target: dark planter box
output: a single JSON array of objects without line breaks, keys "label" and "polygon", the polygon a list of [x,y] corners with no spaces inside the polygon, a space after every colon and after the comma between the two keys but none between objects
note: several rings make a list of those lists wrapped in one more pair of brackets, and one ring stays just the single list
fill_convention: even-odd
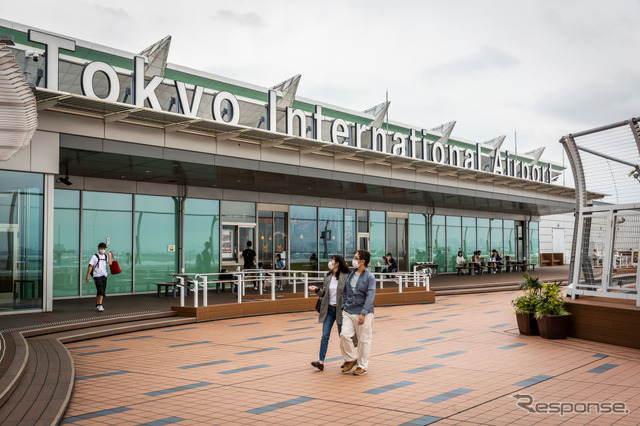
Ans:
[{"label": "dark planter box", "polygon": [[538,323],[535,318],[533,313],[516,313],[517,322],[520,334],[525,335],[539,335]]},{"label": "dark planter box", "polygon": [[566,339],[568,334],[570,318],[570,315],[554,315],[550,316],[545,316],[537,320],[537,322],[541,337],[547,339]]}]

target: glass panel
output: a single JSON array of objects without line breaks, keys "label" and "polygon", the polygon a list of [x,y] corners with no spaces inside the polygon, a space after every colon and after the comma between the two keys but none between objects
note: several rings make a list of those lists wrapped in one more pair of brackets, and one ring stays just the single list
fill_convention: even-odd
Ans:
[{"label": "glass panel", "polygon": [[483,256],[490,252],[490,220],[485,218],[477,218],[477,250],[481,250],[481,256]]},{"label": "glass panel", "polygon": [[356,239],[357,235],[356,230],[356,211],[352,209],[346,209],[344,215],[345,213],[345,259],[351,259],[355,255],[356,251]]},{"label": "glass panel", "polygon": [[274,235],[273,233],[274,248],[273,261],[275,261],[275,254],[280,253],[288,253],[287,240],[287,214],[283,212],[274,212],[273,216],[274,218]]},{"label": "glass panel", "polygon": [[413,267],[416,262],[428,262],[427,251],[428,230],[427,225],[427,215],[423,214],[409,214],[409,244],[410,266],[409,270],[412,271]]},{"label": "glass panel", "polygon": [[538,222],[529,222],[529,261],[532,263],[539,264],[539,226]]},{"label": "glass panel", "polygon": [[[398,239],[397,241],[398,233],[398,225],[399,219],[390,217],[387,217],[386,226],[386,247],[385,254],[390,252],[394,258],[398,261]],[[377,258],[372,258],[374,266],[378,261],[383,261],[383,259]]]},{"label": "glass panel", "polygon": [[221,204],[221,214],[223,223],[256,223],[255,216],[255,204],[248,202],[222,201]]},{"label": "glass panel", "polygon": [[42,309],[43,231],[43,200],[44,180],[42,174],[5,171],[0,171],[0,311],[23,309]]},{"label": "glass panel", "polygon": [[[186,199],[185,204],[184,230],[185,272],[219,272],[220,266],[220,230],[219,201],[215,200],[195,199]],[[225,250],[226,246],[222,242],[222,249]],[[228,247],[232,251],[232,246]]]},{"label": "glass panel", "polygon": [[398,263],[398,267],[399,271],[408,271],[407,247],[406,242],[407,219],[402,219],[398,219],[397,230],[398,230],[397,237],[397,245],[396,258]]},{"label": "glass panel", "polygon": [[[135,221],[134,225],[135,245],[135,292],[155,291],[157,287],[153,283],[169,280],[169,274],[178,272],[178,243],[177,238],[179,231],[178,200],[177,198],[155,196],[135,195]],[[169,245],[174,246],[174,252],[169,251]],[[130,260],[127,258],[125,263],[128,269]],[[126,260],[121,258],[120,263]]]},{"label": "glass panel", "polygon": [[446,255],[447,265],[447,272],[453,272],[457,271],[455,263],[458,251],[462,250],[461,235],[461,217],[453,216],[447,216],[446,220],[447,230],[447,251]]},{"label": "glass panel", "polygon": [[54,234],[53,277],[53,297],[80,296],[80,265],[79,261],[80,243],[80,191],[71,190],[55,189],[54,194]]},{"label": "glass panel", "polygon": [[273,251],[274,244],[273,237],[273,231],[274,223],[273,212],[269,211],[260,211],[258,221],[258,243],[255,248],[257,253],[258,262],[263,262],[265,269],[272,269],[275,255]]},{"label": "glass panel", "polygon": [[375,265],[377,261],[381,261],[383,256],[386,254],[385,231],[385,212],[381,211],[371,211],[369,214],[370,243],[371,264]]},{"label": "glass panel", "polygon": [[321,269],[326,269],[326,265],[333,254],[343,256],[343,231],[344,227],[343,218],[343,210],[338,208],[318,208],[319,220],[318,224],[319,246],[319,254],[318,259],[319,263],[318,267]]},{"label": "glass panel", "polygon": [[444,272],[446,265],[445,254],[446,248],[446,239],[445,216],[435,215],[432,218],[433,251],[433,262],[439,265],[438,269]]},{"label": "glass panel", "polygon": [[[132,195],[101,192],[89,192],[85,191],[82,195],[83,199],[82,203],[83,209],[82,216],[82,254],[83,276],[84,278],[91,258],[97,251],[98,243],[103,242],[107,244],[107,251],[112,251],[122,270],[121,274],[108,276],[107,293],[126,293],[132,291],[131,255],[132,251]],[[91,279],[87,284],[83,278],[82,283],[82,295],[92,295],[96,293],[95,285]]]},{"label": "glass panel", "polygon": [[491,219],[491,251],[488,252],[488,256],[490,256],[493,249],[497,250],[499,253],[503,253],[503,236],[502,219]]},{"label": "glass panel", "polygon": [[462,245],[463,255],[465,259],[469,260],[473,257],[473,252],[477,250],[476,231],[476,218],[462,217]]},{"label": "glass panel", "polygon": [[313,270],[317,262],[318,232],[317,210],[316,207],[290,206],[290,248],[289,259],[283,259],[288,265],[287,269],[298,270]]},{"label": "glass panel", "polygon": [[358,233],[365,233],[369,232],[368,224],[369,224],[366,210],[358,210],[357,213],[357,221]]},{"label": "glass panel", "polygon": [[516,244],[515,225],[515,221],[511,220],[504,220],[503,227],[504,225],[504,244],[502,256],[504,257],[508,256],[512,259],[516,259]]}]

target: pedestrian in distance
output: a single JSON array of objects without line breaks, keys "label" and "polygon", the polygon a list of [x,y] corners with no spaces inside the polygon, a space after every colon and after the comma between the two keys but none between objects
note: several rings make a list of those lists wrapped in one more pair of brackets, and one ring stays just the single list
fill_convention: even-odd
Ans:
[{"label": "pedestrian in distance", "polygon": [[95,309],[99,312],[104,312],[103,299],[106,293],[108,270],[107,265],[111,265],[113,257],[112,252],[105,254],[107,246],[102,241],[98,246],[98,252],[91,257],[88,268],[85,281],[89,283],[89,276],[93,277],[97,292],[96,303]]}]

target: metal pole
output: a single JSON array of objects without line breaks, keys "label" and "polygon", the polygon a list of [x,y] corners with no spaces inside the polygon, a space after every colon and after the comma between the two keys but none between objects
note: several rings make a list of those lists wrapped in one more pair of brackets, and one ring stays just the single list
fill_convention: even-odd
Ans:
[{"label": "metal pole", "polygon": [[[198,288],[198,280],[194,278],[193,282],[194,284],[194,307],[196,307],[197,308],[199,303]],[[187,284],[188,286],[188,283]]]},{"label": "metal pole", "polygon": [[399,293],[402,293],[403,291],[403,283],[402,276],[400,276],[398,277],[399,287]]},{"label": "metal pole", "polygon": [[203,306],[208,306],[208,278],[205,274],[205,276],[203,276]]},{"label": "metal pole", "polygon": [[304,272],[306,273],[303,273],[304,281],[304,297],[307,298],[308,298],[308,273]]},{"label": "metal pole", "polygon": [[276,281],[276,276],[275,272],[272,272],[271,275],[271,300],[275,300],[276,299],[275,295]]},{"label": "metal pole", "polygon": [[243,274],[239,273],[237,275],[237,287],[238,285],[237,292],[237,301],[238,303],[242,303],[242,293],[241,286],[243,286],[242,275]]},{"label": "metal pole", "polygon": [[183,276],[178,276],[179,285],[180,297],[180,306],[183,307],[185,306],[184,289],[184,287],[185,281]]}]

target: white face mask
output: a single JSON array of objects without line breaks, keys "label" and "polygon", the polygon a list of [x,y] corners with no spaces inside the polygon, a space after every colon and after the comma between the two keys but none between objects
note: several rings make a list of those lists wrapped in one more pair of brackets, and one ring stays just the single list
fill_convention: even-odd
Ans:
[{"label": "white face mask", "polygon": [[104,254],[105,252],[105,250],[104,249],[100,249],[99,252],[100,254]]},{"label": "white face mask", "polygon": [[354,268],[358,268],[360,263],[360,260],[353,259],[352,262],[352,264]]},{"label": "white face mask", "polygon": [[328,267],[329,269],[333,269],[335,266],[335,265],[332,260],[328,262]]}]

